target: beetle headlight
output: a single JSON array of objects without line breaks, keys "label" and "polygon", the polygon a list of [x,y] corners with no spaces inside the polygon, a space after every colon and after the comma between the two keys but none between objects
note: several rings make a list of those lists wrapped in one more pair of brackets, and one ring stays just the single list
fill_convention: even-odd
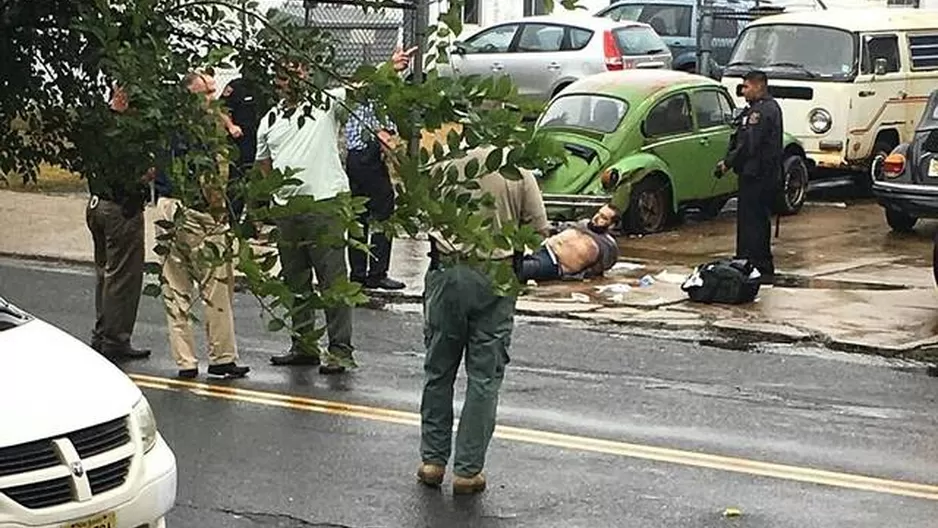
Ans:
[{"label": "beetle headlight", "polygon": [[829,112],[820,108],[818,108],[811,111],[808,117],[809,125],[812,131],[819,134],[829,131],[832,125],[832,118]]},{"label": "beetle headlight", "polygon": [[143,445],[144,453],[148,452],[155,446],[157,439],[157,426],[154,414],[146,398],[142,396],[133,409],[133,412]]}]

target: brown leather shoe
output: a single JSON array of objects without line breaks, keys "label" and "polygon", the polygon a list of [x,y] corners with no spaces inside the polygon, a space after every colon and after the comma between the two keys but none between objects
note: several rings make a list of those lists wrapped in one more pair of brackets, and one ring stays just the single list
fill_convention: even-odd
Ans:
[{"label": "brown leather shoe", "polygon": [[425,485],[432,487],[438,487],[443,483],[445,472],[445,467],[439,465],[427,463],[423,463],[418,470],[417,475],[419,481]]},{"label": "brown leather shoe", "polygon": [[466,477],[454,476],[452,484],[454,495],[465,495],[479,493],[486,489],[486,480],[483,474],[481,472],[471,477]]}]

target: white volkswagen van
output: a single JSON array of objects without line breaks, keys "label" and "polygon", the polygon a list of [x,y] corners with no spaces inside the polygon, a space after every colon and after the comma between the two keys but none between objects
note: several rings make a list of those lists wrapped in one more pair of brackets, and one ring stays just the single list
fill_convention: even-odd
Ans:
[{"label": "white volkswagen van", "polygon": [[800,140],[810,160],[819,168],[860,170],[858,176],[868,179],[870,163],[880,154],[887,154],[899,143],[909,141],[929,94],[938,84],[938,11],[913,9],[880,8],[844,10],[808,11],[768,16],[750,23],[740,35],[724,73],[722,83],[744,103],[740,94],[743,74],[753,69],[764,70],[769,76],[770,91],[782,107],[785,130]]}]

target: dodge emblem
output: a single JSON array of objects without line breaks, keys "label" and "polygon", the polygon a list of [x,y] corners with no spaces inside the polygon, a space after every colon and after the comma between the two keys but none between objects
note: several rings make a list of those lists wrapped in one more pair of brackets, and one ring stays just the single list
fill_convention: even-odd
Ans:
[{"label": "dodge emblem", "polygon": [[77,462],[72,462],[70,466],[71,472],[75,478],[81,478],[84,474],[84,469],[81,461],[75,461]]}]

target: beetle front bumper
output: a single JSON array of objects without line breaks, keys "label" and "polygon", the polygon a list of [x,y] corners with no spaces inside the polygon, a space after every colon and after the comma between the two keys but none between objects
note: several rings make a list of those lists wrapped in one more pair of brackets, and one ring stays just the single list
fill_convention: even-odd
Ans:
[{"label": "beetle front bumper", "polygon": [[579,195],[557,194],[541,194],[546,208],[597,208],[601,207],[609,202],[610,197],[601,195]]},{"label": "beetle front bumper", "polygon": [[885,208],[896,210],[917,218],[938,218],[938,185],[934,186],[916,184],[875,181],[872,186],[872,191],[879,204]]}]

